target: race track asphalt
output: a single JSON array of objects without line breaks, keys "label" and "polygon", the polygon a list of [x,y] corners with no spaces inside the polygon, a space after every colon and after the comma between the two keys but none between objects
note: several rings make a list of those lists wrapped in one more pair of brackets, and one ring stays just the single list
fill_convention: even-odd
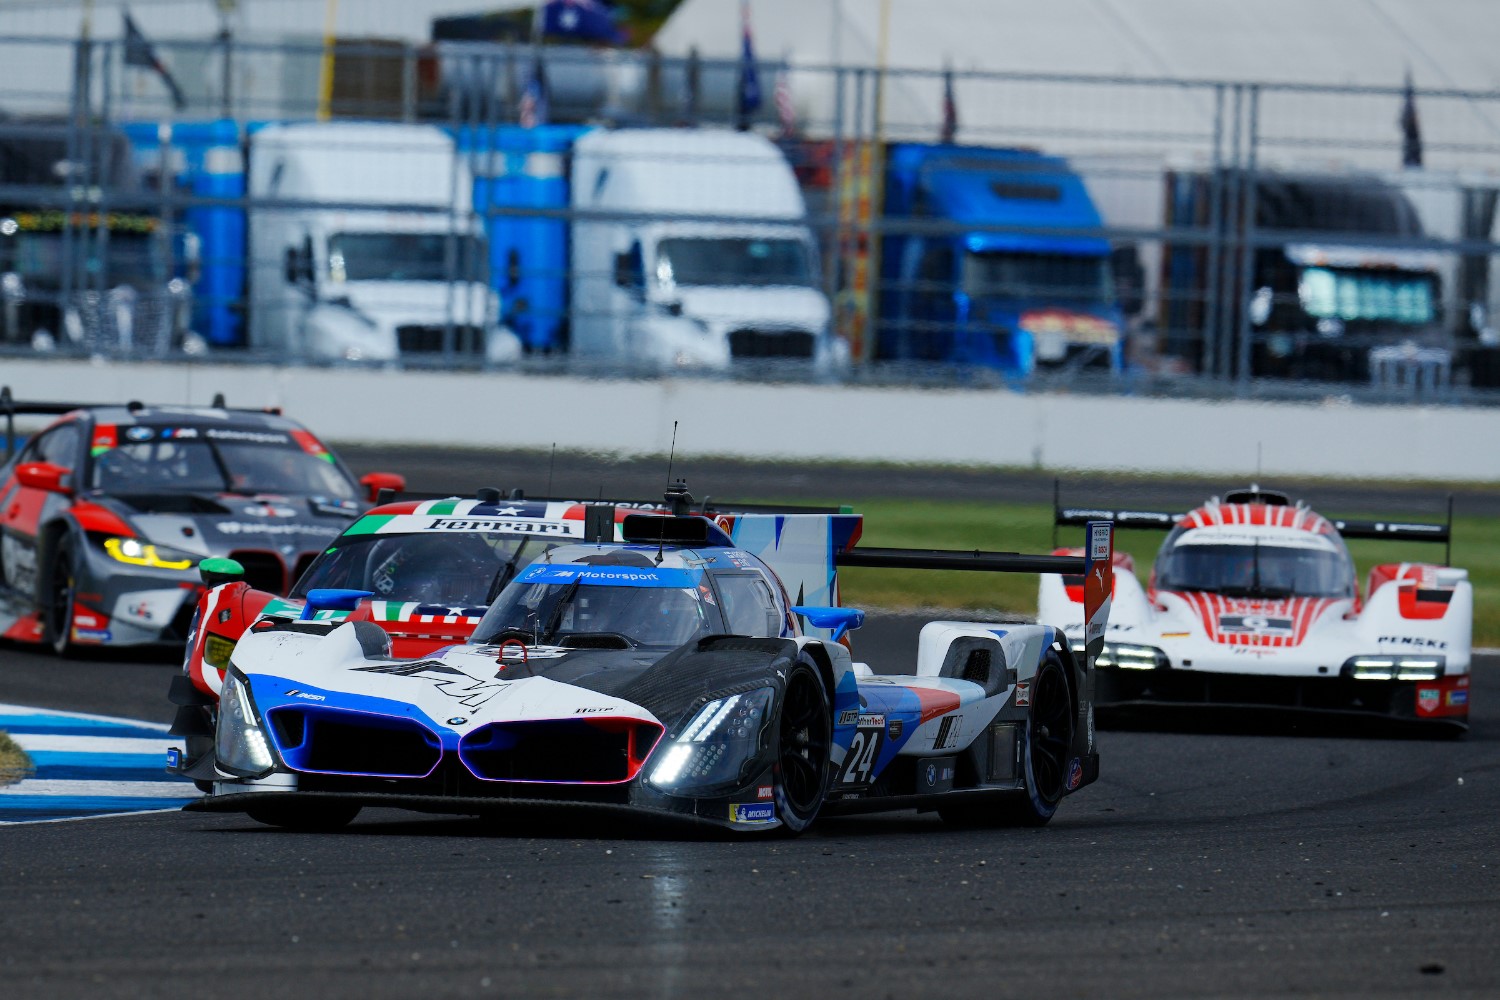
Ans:
[{"label": "race track asphalt", "polygon": [[[281,992],[326,997],[697,997],[736,995],[852,997],[1383,997],[1500,995],[1500,837],[1500,662],[1485,656],[1475,669],[1473,731],[1459,742],[1330,734],[1314,719],[1293,733],[1230,720],[1160,731],[1102,731],[1103,773],[1041,830],[959,830],[913,812],[826,821],[799,840],[730,840],[692,836],[588,816],[543,826],[369,811],[339,835],[276,832],[239,817],[174,812],[0,828],[0,997],[263,997]],[[0,646],[0,700],[162,720],[170,716],[161,695],[175,666],[146,658],[70,661]],[[896,669],[914,647],[914,619],[873,617],[858,649],[881,669]]]}]

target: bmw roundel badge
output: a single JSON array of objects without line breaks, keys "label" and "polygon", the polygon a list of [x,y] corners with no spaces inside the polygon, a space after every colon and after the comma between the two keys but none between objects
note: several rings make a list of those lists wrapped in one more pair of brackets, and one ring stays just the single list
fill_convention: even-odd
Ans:
[{"label": "bmw roundel badge", "polygon": [[464,717],[454,717],[447,720],[446,724],[451,725],[461,725],[469,721]]}]

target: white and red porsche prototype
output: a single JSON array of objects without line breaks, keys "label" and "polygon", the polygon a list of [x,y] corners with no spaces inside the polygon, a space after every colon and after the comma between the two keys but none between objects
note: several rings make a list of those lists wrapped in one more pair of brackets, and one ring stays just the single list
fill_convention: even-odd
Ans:
[{"label": "white and red porsche prototype", "polygon": [[[1330,520],[1284,494],[1254,487],[1213,498],[1189,513],[1056,509],[1057,524],[1108,518],[1119,527],[1167,529],[1146,587],[1140,585],[1129,553],[1116,552],[1113,601],[1104,650],[1097,660],[1095,699],[1098,708],[1168,705],[1228,705],[1368,715],[1422,723],[1453,732],[1467,730],[1473,603],[1467,571],[1444,565],[1408,562],[1373,566],[1362,595],[1345,537],[1450,543],[1451,523],[1439,524]],[[1038,620],[1064,623],[1070,640],[1082,635],[1083,581],[1054,574],[1041,577]]]}]

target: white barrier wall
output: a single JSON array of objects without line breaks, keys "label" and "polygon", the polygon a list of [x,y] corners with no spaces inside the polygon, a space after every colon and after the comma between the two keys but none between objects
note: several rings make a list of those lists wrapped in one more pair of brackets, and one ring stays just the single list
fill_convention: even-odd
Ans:
[{"label": "white barrier wall", "polygon": [[0,379],[18,399],[206,404],[221,391],[231,406],[280,406],[329,441],[471,447],[665,454],[677,419],[679,453],[686,455],[1132,471],[1145,473],[1254,474],[1258,466],[1264,475],[1500,481],[1500,409],[1367,405],[1344,402],[1270,403],[975,391],[762,384],[695,379],[597,381],[562,377],[358,369],[6,360],[0,361]]}]

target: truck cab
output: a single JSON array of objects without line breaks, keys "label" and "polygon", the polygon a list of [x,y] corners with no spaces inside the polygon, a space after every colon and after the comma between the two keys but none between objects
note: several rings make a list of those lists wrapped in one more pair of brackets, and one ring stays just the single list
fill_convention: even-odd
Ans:
[{"label": "truck cab", "polygon": [[[1095,235],[1103,224],[1082,180],[1064,160],[1032,151],[898,143],[887,150],[884,217],[895,232],[882,239],[882,286],[876,357],[883,360],[933,362],[986,366],[1024,378],[1041,369],[1094,368],[1118,372],[1123,366],[1124,318],[1117,298],[1109,242]],[[921,226],[904,226],[902,220],[921,220]]]},{"label": "truck cab", "polygon": [[848,345],[829,331],[830,307],[820,285],[817,245],[805,220],[806,209],[794,173],[778,149],[762,136],[712,129],[631,129],[587,132],[574,143],[571,178],[574,218],[571,254],[572,353],[657,370],[722,369],[743,360],[783,360],[830,374],[848,365]]}]

